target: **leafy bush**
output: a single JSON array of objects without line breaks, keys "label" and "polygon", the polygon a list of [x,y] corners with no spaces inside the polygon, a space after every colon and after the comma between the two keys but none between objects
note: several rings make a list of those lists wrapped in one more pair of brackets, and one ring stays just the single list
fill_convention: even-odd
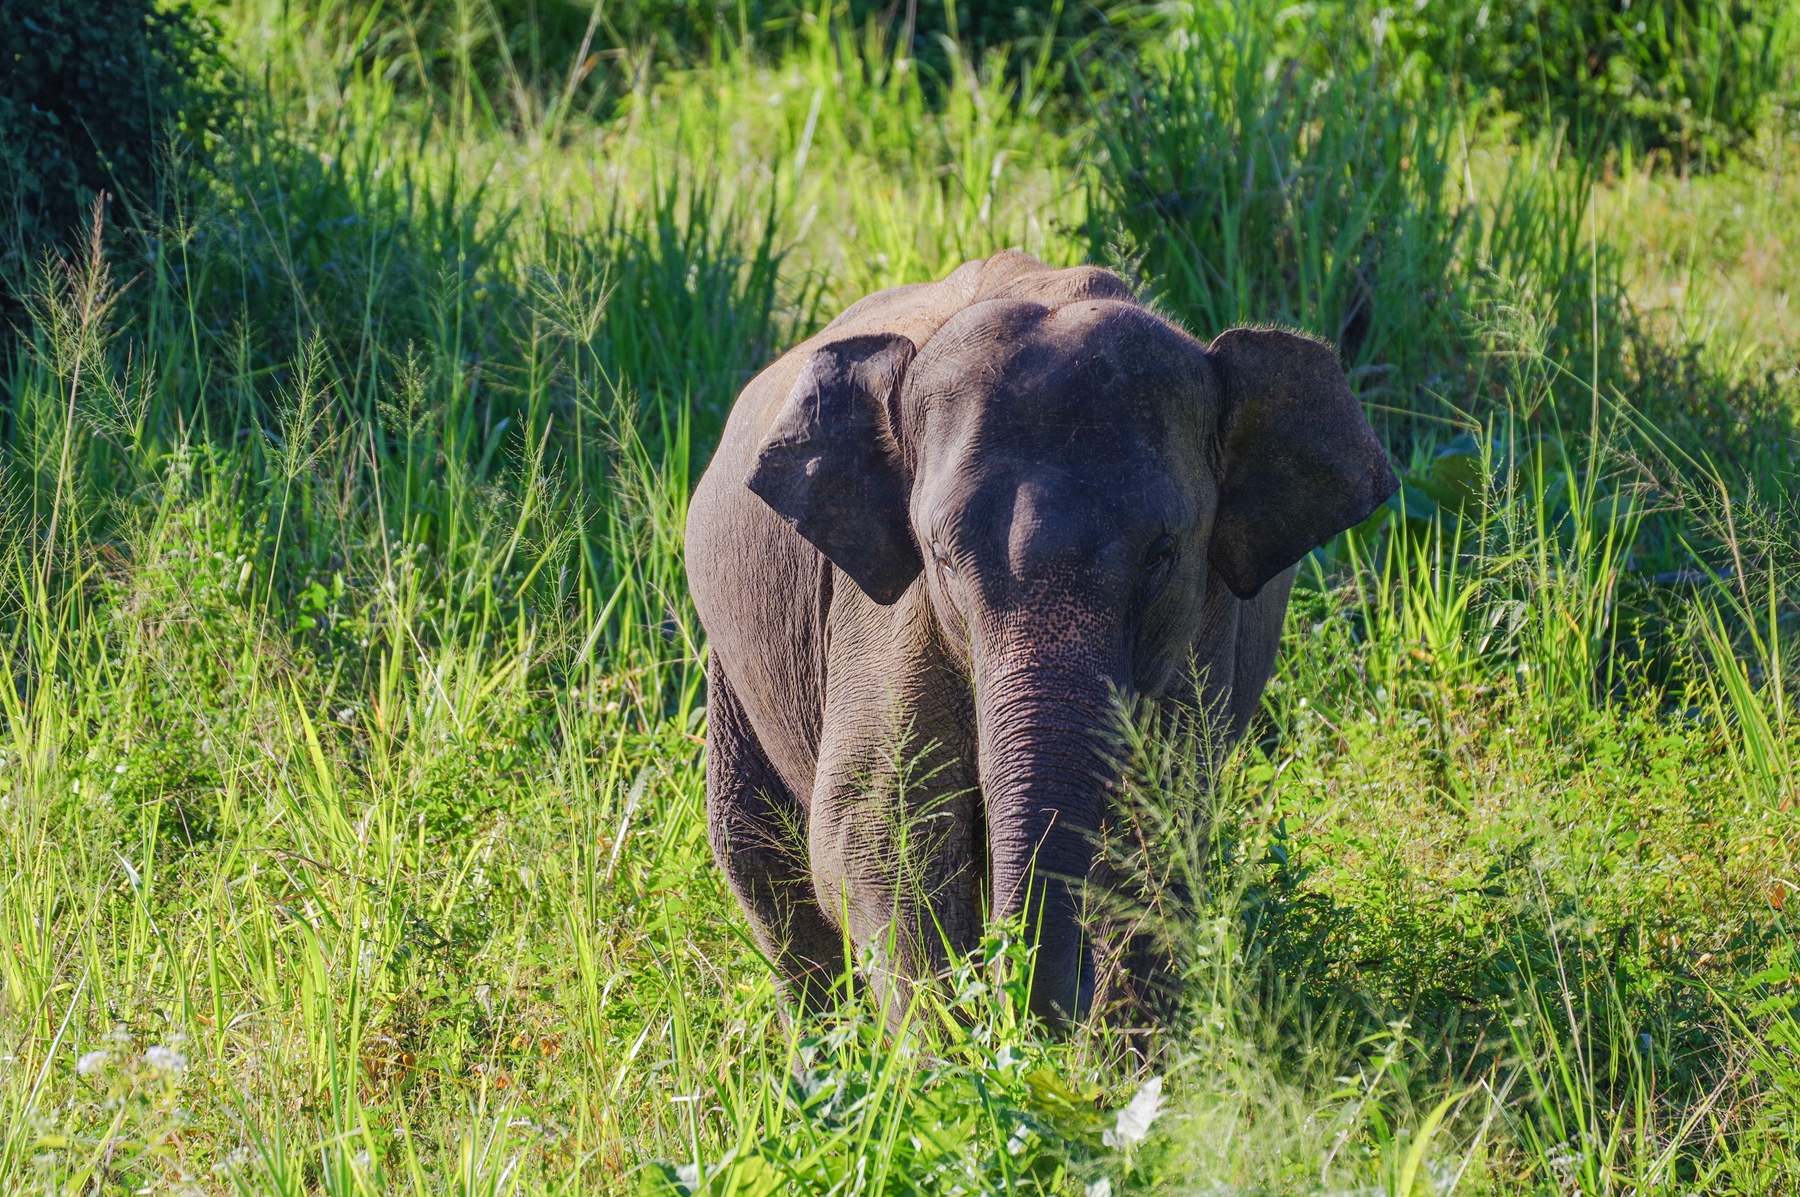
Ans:
[{"label": "leafy bush", "polygon": [[219,112],[222,72],[213,29],[188,0],[0,0],[0,46],[5,46],[6,68],[0,75],[0,205],[5,206],[0,241],[15,253],[66,240],[78,227],[102,190],[136,209],[157,192],[159,160],[171,134],[199,147]]}]

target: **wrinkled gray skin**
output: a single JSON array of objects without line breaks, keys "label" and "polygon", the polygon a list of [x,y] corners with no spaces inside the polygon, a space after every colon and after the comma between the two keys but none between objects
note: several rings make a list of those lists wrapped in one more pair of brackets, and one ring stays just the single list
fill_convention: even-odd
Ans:
[{"label": "wrinkled gray skin", "polygon": [[1011,252],[965,265],[942,281],[871,294],[764,371],[742,393],[690,507],[686,549],[693,596],[710,642],[707,780],[710,835],[718,860],[790,995],[814,1005],[842,971],[847,941],[875,951],[891,980],[925,977],[979,942],[985,918],[1027,912],[1040,938],[1032,1006],[1054,1022],[1082,1014],[1093,997],[1093,962],[1079,913],[1115,764],[1120,695],[1204,706],[1230,739],[1242,735],[1272,669],[1295,564],[1310,549],[1367,516],[1398,484],[1329,347],[1283,331],[1231,330],[1206,347],[1138,303],[1120,278],[1092,267],[1057,271]]}]

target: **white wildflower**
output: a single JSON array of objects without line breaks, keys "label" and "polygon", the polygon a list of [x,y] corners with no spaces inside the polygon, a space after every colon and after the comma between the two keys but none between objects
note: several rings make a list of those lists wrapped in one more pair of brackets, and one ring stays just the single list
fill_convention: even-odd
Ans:
[{"label": "white wildflower", "polygon": [[187,1057],[179,1051],[171,1047],[159,1044],[151,1047],[145,1052],[144,1059],[145,1063],[154,1070],[172,1073],[182,1071],[187,1065]]},{"label": "white wildflower", "polygon": [[75,1064],[77,1073],[84,1076],[90,1075],[103,1067],[110,1057],[110,1053],[102,1048],[84,1053]]},{"label": "white wildflower", "polygon": [[1103,1132],[1103,1141],[1107,1146],[1119,1149],[1128,1149],[1146,1138],[1152,1125],[1162,1112],[1162,1077],[1153,1077],[1143,1085],[1117,1117],[1116,1130]]}]

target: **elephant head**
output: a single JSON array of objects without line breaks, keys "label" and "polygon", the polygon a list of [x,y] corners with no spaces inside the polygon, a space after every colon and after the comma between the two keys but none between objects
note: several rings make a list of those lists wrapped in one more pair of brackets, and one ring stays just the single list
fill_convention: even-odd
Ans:
[{"label": "elephant head", "polygon": [[1091,966],[1078,922],[1079,892],[1114,779],[1120,696],[1164,697],[1194,684],[1187,668],[1203,636],[1202,614],[1213,579],[1247,600],[1317,545],[1368,516],[1398,484],[1330,346],[1277,329],[1233,329],[1204,346],[1125,295],[1058,304],[1008,298],[975,303],[949,319],[921,347],[897,332],[849,337],[817,346],[764,439],[746,484],[876,603],[921,602],[973,687],[993,916],[1025,914],[1039,936],[1033,1007],[1056,1019],[1078,1013],[1089,998]]}]

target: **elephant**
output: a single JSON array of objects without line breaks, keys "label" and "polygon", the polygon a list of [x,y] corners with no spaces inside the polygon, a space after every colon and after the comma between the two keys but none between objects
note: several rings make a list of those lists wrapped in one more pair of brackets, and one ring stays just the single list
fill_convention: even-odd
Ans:
[{"label": "elephant", "polygon": [[1055,1026],[1083,1018],[1094,998],[1094,951],[1081,907],[1118,762],[1118,723],[1125,702],[1210,712],[1226,741],[1243,735],[1273,669],[1296,564],[1315,547],[1368,517],[1399,484],[1330,344],[1279,328],[1233,328],[1204,345],[1141,302],[1119,275],[1094,266],[1053,269],[1019,252],[966,263],[939,281],[894,287],[863,298],[756,376],[741,392],[688,507],[685,565],[707,643],[706,801],[711,848],[789,1002],[820,1007],[844,975],[847,949],[873,960],[876,985],[912,986],[979,944],[989,919],[1024,916],[1036,943],[1029,1008]]}]

